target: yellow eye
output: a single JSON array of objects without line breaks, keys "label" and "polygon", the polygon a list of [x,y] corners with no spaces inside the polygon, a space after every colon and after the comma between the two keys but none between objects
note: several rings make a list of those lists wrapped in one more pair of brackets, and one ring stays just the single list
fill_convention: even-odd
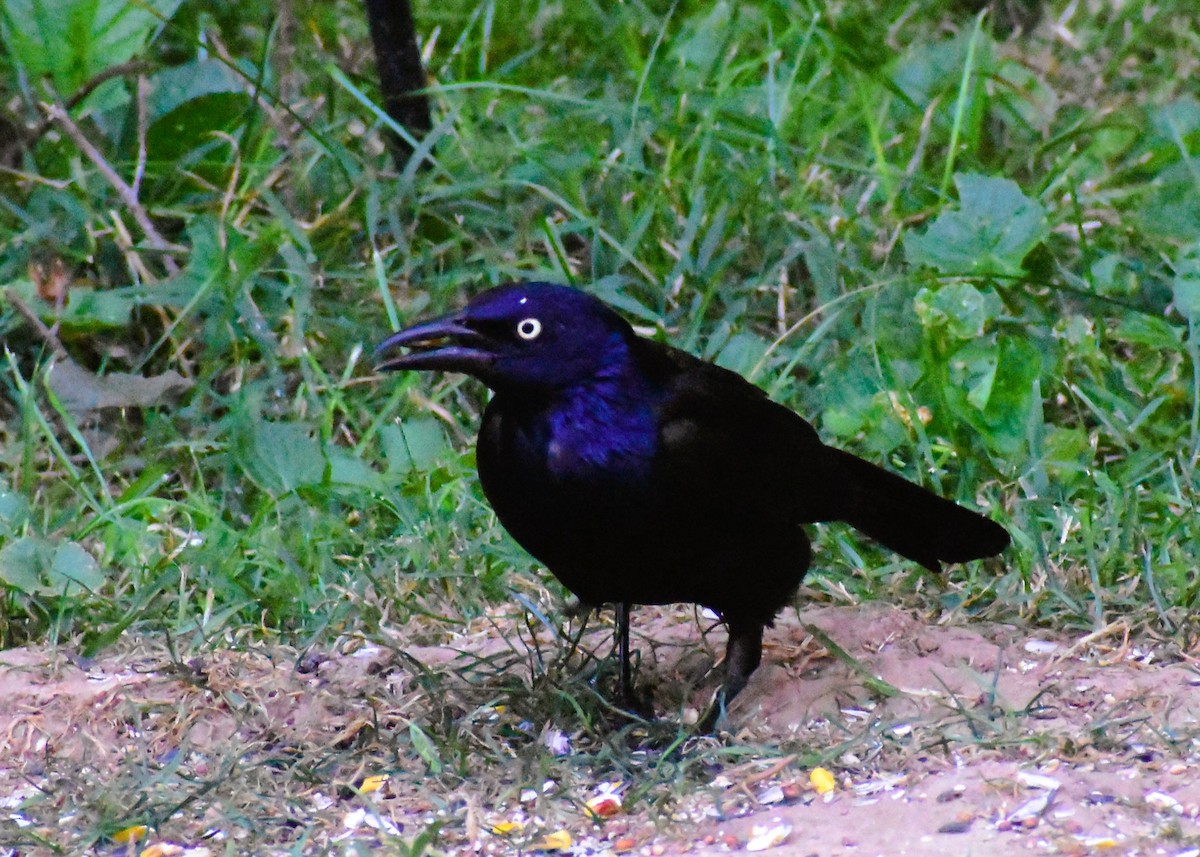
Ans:
[{"label": "yellow eye", "polygon": [[536,339],[540,334],[542,330],[541,322],[536,318],[531,317],[521,320],[517,325],[516,330],[518,335],[523,339],[529,341]]}]

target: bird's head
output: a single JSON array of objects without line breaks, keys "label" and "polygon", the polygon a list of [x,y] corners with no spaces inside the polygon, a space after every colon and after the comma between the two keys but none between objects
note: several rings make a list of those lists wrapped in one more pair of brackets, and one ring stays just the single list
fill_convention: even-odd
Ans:
[{"label": "bird's head", "polygon": [[[486,290],[456,312],[408,327],[385,339],[375,350],[379,370],[434,369],[464,373],[480,379],[492,389],[546,391],[569,387],[601,374],[624,359],[630,339],[635,336],[629,324],[603,302],[576,289],[547,283],[512,283]],[[387,356],[402,346],[410,350],[397,356]]]}]

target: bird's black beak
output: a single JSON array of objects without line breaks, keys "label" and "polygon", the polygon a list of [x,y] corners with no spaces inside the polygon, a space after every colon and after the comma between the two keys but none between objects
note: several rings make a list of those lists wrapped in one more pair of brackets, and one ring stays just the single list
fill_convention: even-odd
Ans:
[{"label": "bird's black beak", "polygon": [[[494,353],[488,349],[488,339],[465,323],[462,313],[455,313],[409,327],[394,334],[378,345],[374,352],[377,371],[387,371],[431,369],[456,372],[479,376],[485,375],[495,359]],[[388,353],[402,347],[411,349],[408,353],[384,359]]]}]

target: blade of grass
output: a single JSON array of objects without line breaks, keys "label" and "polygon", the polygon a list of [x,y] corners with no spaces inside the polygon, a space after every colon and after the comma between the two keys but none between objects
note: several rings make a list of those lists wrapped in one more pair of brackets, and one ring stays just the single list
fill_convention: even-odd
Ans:
[{"label": "blade of grass", "polygon": [[973,30],[969,40],[957,97],[954,110],[950,139],[938,195],[947,199],[958,153],[958,146],[970,98],[970,94],[975,72],[975,58],[979,42],[983,35],[982,25],[988,11],[985,7],[975,18]]}]

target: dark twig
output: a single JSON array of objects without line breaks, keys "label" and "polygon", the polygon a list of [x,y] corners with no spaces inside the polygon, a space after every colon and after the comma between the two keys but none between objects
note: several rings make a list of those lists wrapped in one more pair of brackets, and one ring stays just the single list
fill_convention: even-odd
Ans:
[{"label": "dark twig", "polygon": [[[78,105],[100,86],[110,80],[129,75],[141,75],[153,70],[155,66],[151,63],[142,61],[131,61],[110,67],[98,73],[86,82],[74,93],[63,102],[64,108],[69,111]],[[54,122],[53,118],[48,116],[39,122],[26,136],[29,141],[36,141],[46,133]]]},{"label": "dark twig", "polygon": [[[168,253],[185,253],[187,248],[168,242],[159,232],[138,198],[136,190],[121,177],[86,136],[62,105],[52,104],[45,108],[50,119],[60,126],[80,150],[93,164],[116,191],[143,231],[152,248]],[[180,269],[172,256],[163,255],[163,265],[172,275]]]},{"label": "dark twig", "polygon": [[54,331],[46,325],[32,308],[27,305],[14,289],[10,288],[5,290],[4,297],[35,331],[38,335],[49,347],[56,358],[63,359],[68,357],[67,352]]},{"label": "dark twig", "polygon": [[[428,96],[419,91],[425,89],[426,81],[417,44],[415,24],[409,0],[365,0],[365,6],[378,68],[383,105],[388,115],[418,141],[433,127]],[[397,169],[403,170],[413,151],[407,142],[398,135],[389,133],[388,138]]]}]

